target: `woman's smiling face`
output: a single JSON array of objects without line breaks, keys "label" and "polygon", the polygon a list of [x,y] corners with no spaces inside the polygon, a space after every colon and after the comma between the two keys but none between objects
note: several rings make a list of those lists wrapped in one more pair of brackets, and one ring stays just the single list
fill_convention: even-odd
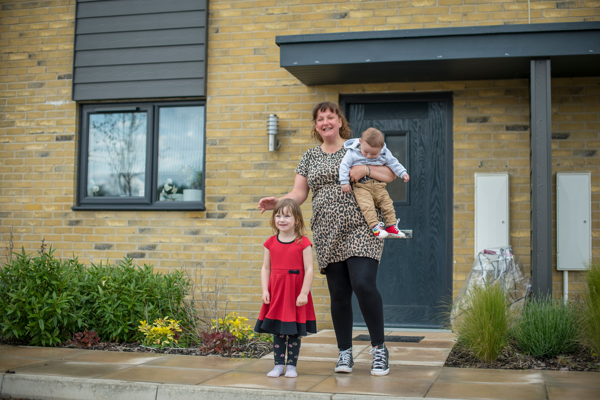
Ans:
[{"label": "woman's smiling face", "polygon": [[323,140],[335,138],[339,137],[339,131],[342,125],[342,122],[338,115],[328,109],[327,110],[318,112],[317,117],[315,121],[315,126],[317,131],[323,139]]}]

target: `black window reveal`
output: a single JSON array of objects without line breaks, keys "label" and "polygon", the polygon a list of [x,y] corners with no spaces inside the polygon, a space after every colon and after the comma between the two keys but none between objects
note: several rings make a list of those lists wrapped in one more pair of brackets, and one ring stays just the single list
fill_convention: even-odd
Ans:
[{"label": "black window reveal", "polygon": [[78,195],[77,205],[72,209],[87,210],[204,210],[205,102],[152,103],[83,105],[81,109],[81,136],[79,152]]}]

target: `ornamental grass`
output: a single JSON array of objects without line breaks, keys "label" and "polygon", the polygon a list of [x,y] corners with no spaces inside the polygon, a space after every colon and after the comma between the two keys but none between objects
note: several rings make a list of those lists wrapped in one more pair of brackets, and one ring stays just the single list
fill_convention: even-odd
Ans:
[{"label": "ornamental grass", "polygon": [[491,284],[493,285],[477,286],[472,288],[465,296],[454,324],[454,328],[457,333],[459,342],[467,348],[471,350],[480,361],[490,363],[496,360],[509,341],[509,329],[511,318],[504,288],[499,284]]}]

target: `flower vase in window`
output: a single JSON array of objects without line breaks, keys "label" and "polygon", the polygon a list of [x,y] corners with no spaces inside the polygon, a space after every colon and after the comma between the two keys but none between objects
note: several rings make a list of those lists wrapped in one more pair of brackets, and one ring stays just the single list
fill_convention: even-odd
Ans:
[{"label": "flower vase in window", "polygon": [[171,178],[170,177],[164,185],[161,194],[161,202],[162,200],[173,201],[178,200],[177,195],[178,197],[177,193],[178,187],[174,186]]},{"label": "flower vase in window", "polygon": [[184,177],[187,188],[183,190],[183,201],[202,201],[202,172],[197,170],[191,166],[187,165],[181,169],[180,173]]}]

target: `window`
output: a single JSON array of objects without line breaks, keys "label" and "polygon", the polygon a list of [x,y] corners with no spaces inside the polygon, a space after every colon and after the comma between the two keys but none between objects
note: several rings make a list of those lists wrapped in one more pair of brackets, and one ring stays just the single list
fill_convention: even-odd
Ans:
[{"label": "window", "polygon": [[79,156],[78,203],[73,209],[84,210],[204,210],[205,102],[170,102],[166,103],[153,103],[85,105],[81,107],[81,135]]},{"label": "window", "polygon": [[[408,170],[410,170],[409,161],[409,148],[408,131],[396,131],[390,130],[384,132],[386,145],[394,157]],[[398,178],[387,185],[388,191],[395,205],[409,205],[409,195],[410,180],[407,184]]]}]

